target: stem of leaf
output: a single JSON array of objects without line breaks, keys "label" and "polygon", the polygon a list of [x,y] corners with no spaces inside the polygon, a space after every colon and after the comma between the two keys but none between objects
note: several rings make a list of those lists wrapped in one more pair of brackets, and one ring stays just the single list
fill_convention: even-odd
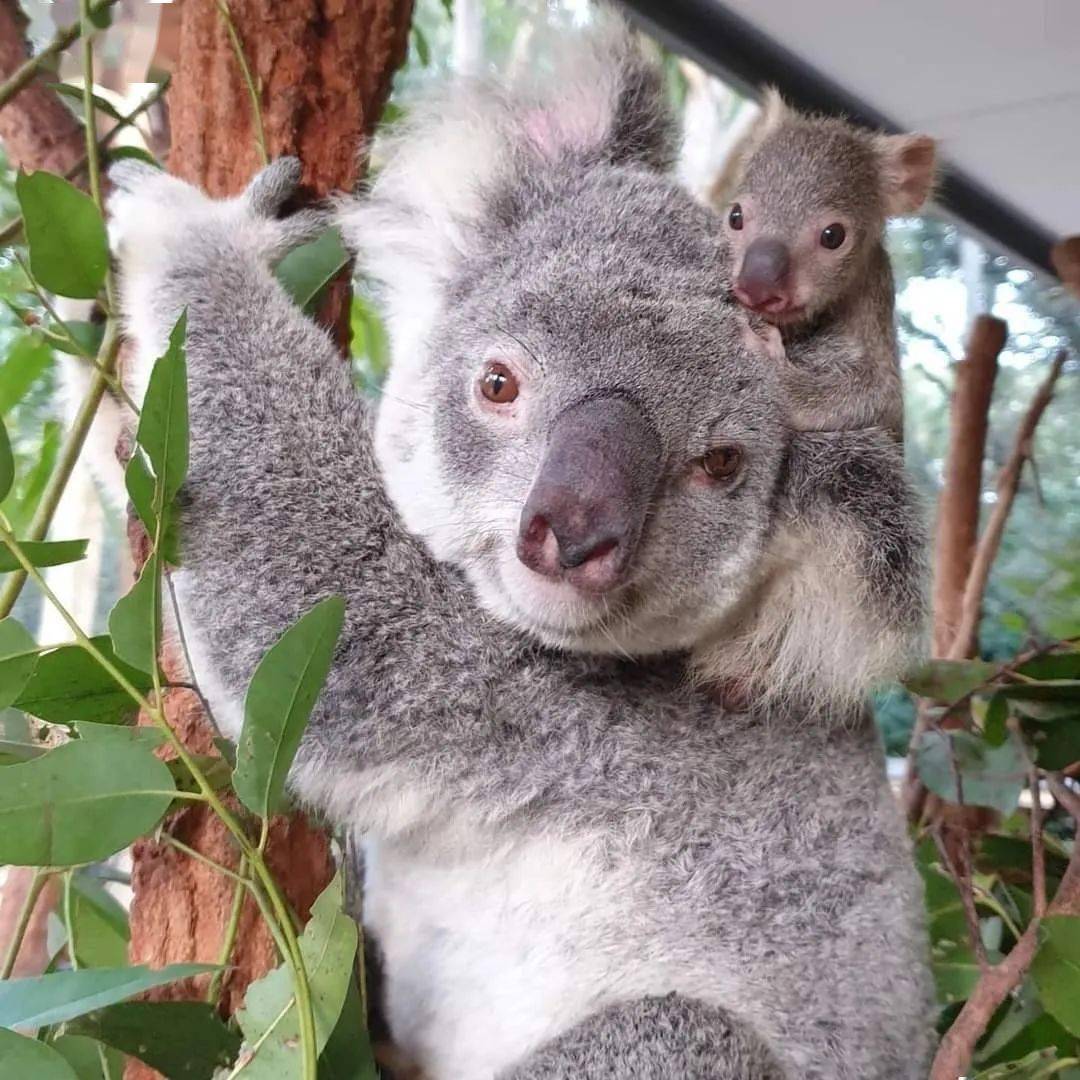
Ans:
[{"label": "stem of leaf", "polygon": [[246,880],[248,865],[246,857],[241,856],[237,874],[238,879],[235,885],[229,917],[226,926],[218,959],[218,970],[213,973],[207,992],[207,1002],[215,1006],[219,1004],[225,976],[236,940],[245,896],[248,884]]},{"label": "stem of leaf", "polygon": [[77,956],[75,930],[72,907],[72,881],[73,871],[69,869],[63,876],[63,914],[64,924],[67,935],[67,946],[68,958],[71,968],[76,971],[80,968]]},{"label": "stem of leaf", "polygon": [[0,975],[0,980],[9,979],[13,971],[35,908],[41,893],[52,873],[45,868],[36,868],[22,906],[19,912],[13,936],[6,953]]},{"label": "stem of leaf", "polygon": [[251,100],[253,126],[256,147],[262,166],[268,165],[269,160],[267,150],[258,89],[256,85],[234,22],[232,18],[228,0],[217,0],[217,6],[222,18]]}]

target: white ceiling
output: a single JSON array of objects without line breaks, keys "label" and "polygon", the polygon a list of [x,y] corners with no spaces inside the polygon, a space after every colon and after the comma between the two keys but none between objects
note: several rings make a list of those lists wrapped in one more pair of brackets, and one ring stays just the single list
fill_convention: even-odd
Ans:
[{"label": "white ceiling", "polygon": [[1080,0],[723,0],[728,7],[857,98],[905,128],[927,132],[941,140],[943,156],[1055,236],[1080,234]]}]

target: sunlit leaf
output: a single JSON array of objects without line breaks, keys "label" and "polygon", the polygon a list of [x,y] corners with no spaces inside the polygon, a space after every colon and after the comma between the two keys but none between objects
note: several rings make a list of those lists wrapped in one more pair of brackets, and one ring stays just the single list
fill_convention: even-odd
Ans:
[{"label": "sunlit leaf", "polygon": [[256,814],[266,816],[278,809],[287,776],[303,732],[330,668],[334,651],[344,618],[344,601],[339,597],[328,597],[317,604],[281,636],[261,660],[254,674],[246,696],[244,721],[237,749],[237,764],[233,779],[234,789],[245,806]]},{"label": "sunlit leaf", "polygon": [[20,172],[16,179],[16,190],[22,211],[32,273],[42,287],[61,296],[88,299],[95,298],[104,281],[108,264],[108,252],[105,228],[100,214],[92,199],[62,177],[43,171],[28,174]]},{"label": "sunlit leaf", "polygon": [[115,741],[77,741],[66,743],[29,762],[5,767],[0,788],[0,863],[36,866],[64,866],[98,861],[123,848],[155,825],[171,802],[175,788],[168,768],[147,747]]},{"label": "sunlit leaf", "polygon": [[[0,1076],[14,1080],[21,1078],[36,1080],[81,1080],[62,1055],[44,1043],[0,1027]],[[0,983],[1,988],[8,983]]]},{"label": "sunlit leaf", "polygon": [[159,1002],[130,1002],[112,1005],[70,1022],[65,1029],[88,1035],[137,1058],[172,1080],[211,1080],[216,1069],[228,1066],[240,1050],[241,1038],[223,1023],[214,1006],[194,1001],[163,1001]]},{"label": "sunlit leaf", "polygon": [[158,970],[137,966],[114,969],[90,969],[60,972],[35,977],[0,981],[0,1027],[31,1027],[60,1023],[122,1001],[147,990],[193,976],[217,970],[213,964],[174,964]]},{"label": "sunlit leaf", "polygon": [[[68,540],[64,541],[18,541],[23,554],[31,564],[37,567],[48,567],[62,565],[78,561],[85,557],[88,544],[88,540]],[[0,545],[0,572],[11,572],[21,569],[21,565],[15,557],[12,551],[4,545]]]},{"label": "sunlit leaf", "polygon": [[4,500],[4,511],[8,517],[15,535],[26,531],[38,507],[42,495],[54,468],[61,440],[61,427],[56,421],[46,421],[43,426],[40,448],[37,461],[25,476],[21,485]]},{"label": "sunlit leaf", "polygon": [[[339,873],[312,906],[312,916],[300,940],[303,961],[309,976],[316,1031],[317,1052],[321,1053],[335,1027],[344,1005],[352,976],[358,936],[356,924],[342,912],[343,888]],[[250,986],[242,1009],[238,1011],[237,1018],[248,1046],[259,1046],[243,1071],[249,1080],[278,1080],[282,1077],[300,1075],[299,1025],[289,973],[282,965]]]},{"label": "sunlit leaf", "polygon": [[185,343],[186,312],[180,316],[171,333],[167,350],[155,363],[141,410],[136,439],[146,453],[160,489],[154,506],[168,506],[184,481],[188,465],[188,438],[189,434]]},{"label": "sunlit leaf", "polygon": [[159,619],[160,607],[160,589],[159,560],[157,554],[152,554],[145,564],[136,583],[113,607],[108,620],[109,631],[115,653],[128,664],[142,671],[152,672],[157,661],[155,644],[158,638],[156,623]]},{"label": "sunlit leaf", "polygon": [[949,802],[992,807],[1007,814],[1015,807],[1026,776],[1026,766],[1022,752],[1014,738],[997,747],[991,746],[983,739],[965,731],[945,732],[933,730],[925,732],[917,748],[916,761],[919,777],[929,790]]},{"label": "sunlit leaf", "polygon": [[[76,645],[61,647],[41,655],[34,672],[21,695],[14,703],[16,707],[51,723],[69,724],[79,721],[106,723],[122,723],[135,713],[137,706],[129,695],[88,651]],[[91,640],[94,645],[140,693],[146,693],[152,686],[150,675],[131,667],[115,656],[109,637],[98,637]]]},{"label": "sunlit leaf", "polygon": [[5,415],[17,404],[23,400],[30,389],[50,367],[52,362],[52,352],[49,346],[38,333],[20,335],[9,348],[7,356],[0,368],[0,413]]}]

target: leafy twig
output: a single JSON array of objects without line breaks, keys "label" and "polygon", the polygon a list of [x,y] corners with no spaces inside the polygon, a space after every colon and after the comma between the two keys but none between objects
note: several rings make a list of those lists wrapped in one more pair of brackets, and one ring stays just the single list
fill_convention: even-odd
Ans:
[{"label": "leafy twig", "polygon": [[[58,30],[51,41],[39,52],[25,61],[19,68],[0,85],[0,108],[21,91],[35,76],[44,65],[74,42],[83,33],[82,16],[79,21]],[[96,15],[112,6],[118,0],[99,0],[89,6],[89,15]]]},{"label": "leafy twig", "polygon": [[260,97],[237,30],[227,0],[216,0],[217,6],[222,18],[251,100],[252,114],[255,141],[261,164],[265,166],[269,161],[261,110]]},{"label": "leafy twig", "polygon": [[17,919],[13,935],[8,947],[0,974],[0,980],[9,979],[13,971],[35,908],[42,891],[52,875],[50,871],[44,868],[36,868]]},{"label": "leafy twig", "polygon": [[206,997],[207,1002],[215,1006],[219,1003],[226,973],[238,933],[247,884],[246,877],[248,868],[246,857],[242,856],[238,868],[239,879],[235,884],[231,908],[219,954],[218,969],[212,974]]}]

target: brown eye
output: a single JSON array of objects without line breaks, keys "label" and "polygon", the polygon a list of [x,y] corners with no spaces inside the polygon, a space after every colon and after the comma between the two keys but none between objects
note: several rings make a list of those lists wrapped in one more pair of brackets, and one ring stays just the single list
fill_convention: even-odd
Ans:
[{"label": "brown eye", "polygon": [[821,245],[827,249],[832,250],[838,249],[843,243],[846,237],[846,229],[839,223],[834,223],[825,228],[822,232],[820,238]]},{"label": "brown eye", "polygon": [[728,222],[729,226],[734,230],[738,231],[743,228],[743,212],[740,204],[736,203],[732,207],[729,213]]},{"label": "brown eye", "polygon": [[503,405],[511,403],[518,397],[519,389],[517,381],[512,372],[504,365],[500,363],[495,363],[490,365],[482,377],[480,384],[481,393],[489,401],[495,404]]},{"label": "brown eye", "polygon": [[740,447],[728,445],[714,447],[705,454],[701,460],[701,466],[703,470],[711,479],[719,481],[730,480],[738,471],[744,458]]}]

